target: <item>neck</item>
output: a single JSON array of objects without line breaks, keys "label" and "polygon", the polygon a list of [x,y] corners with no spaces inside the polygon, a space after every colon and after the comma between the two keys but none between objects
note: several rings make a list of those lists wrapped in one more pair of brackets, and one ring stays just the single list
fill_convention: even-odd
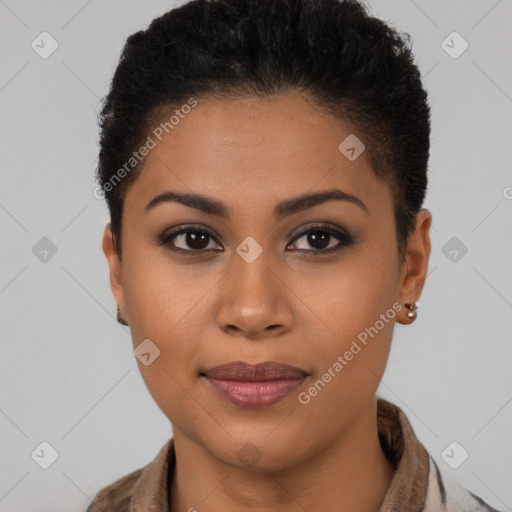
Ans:
[{"label": "neck", "polygon": [[285,512],[303,510],[310,512],[333,510],[356,510],[360,512],[376,512],[382,503],[394,473],[393,468],[382,451],[378,437],[376,400],[373,400],[351,428],[325,449],[311,457],[285,470],[273,472],[256,472],[224,464],[178,430],[173,427],[176,456],[176,467],[172,477],[170,511],[219,511],[228,512],[242,510],[268,512]]}]

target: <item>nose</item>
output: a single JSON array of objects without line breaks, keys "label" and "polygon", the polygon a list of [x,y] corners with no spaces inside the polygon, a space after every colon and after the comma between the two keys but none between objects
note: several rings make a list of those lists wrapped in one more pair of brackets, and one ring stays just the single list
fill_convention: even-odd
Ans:
[{"label": "nose", "polygon": [[288,286],[284,270],[279,271],[276,265],[269,266],[269,262],[264,251],[257,259],[249,263],[237,255],[234,256],[233,266],[221,283],[220,304],[217,315],[217,321],[220,329],[231,335],[248,338],[253,340],[279,336],[289,331],[292,325],[293,317],[290,300],[293,294]]}]

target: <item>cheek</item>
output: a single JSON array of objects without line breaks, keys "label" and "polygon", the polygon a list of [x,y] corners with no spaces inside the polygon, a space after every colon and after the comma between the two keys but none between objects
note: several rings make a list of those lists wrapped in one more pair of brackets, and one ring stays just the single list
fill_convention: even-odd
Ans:
[{"label": "cheek", "polygon": [[166,347],[151,365],[147,366],[138,361],[139,369],[148,391],[159,408],[172,424],[180,426],[184,425],[183,430],[189,425],[193,423],[195,417],[203,416],[204,421],[204,413],[198,401],[194,398],[193,385],[189,380],[190,376],[184,371],[188,366],[186,362],[186,356],[176,353],[170,347]]},{"label": "cheek", "polygon": [[361,287],[350,293],[346,287],[347,293],[331,295],[331,301],[325,301],[326,308],[322,324],[312,337],[314,341],[307,349],[313,357],[315,371],[309,387],[305,389],[305,394],[301,403],[308,402],[308,412],[312,422],[318,426],[326,421],[326,417],[332,419],[333,429],[338,425],[340,414],[347,418],[356,417],[364,406],[374,397],[387,364],[396,315],[387,279],[364,281],[341,280],[343,285],[357,284]]},{"label": "cheek", "polygon": [[[342,342],[355,338],[361,331],[373,325],[391,308],[398,296],[398,277],[396,266],[383,255],[382,260],[367,256],[368,251],[364,250],[327,269],[322,269],[321,274],[313,278],[306,273],[298,277],[293,290],[306,306],[304,318],[311,318],[333,343]],[[383,328],[384,333],[389,334],[389,328]],[[392,317],[393,310],[387,315]]]},{"label": "cheek", "polygon": [[188,408],[194,409],[194,403],[186,390],[193,389],[195,376],[194,372],[204,335],[204,329],[209,301],[209,293],[222,276],[213,270],[206,270],[200,274],[194,265],[177,265],[162,251],[142,248],[143,243],[126,243],[126,256],[123,261],[123,284],[126,306],[134,350],[145,340],[149,339],[159,353],[158,357],[148,367],[138,360],[138,367],[148,389],[154,400],[170,419],[176,414],[181,414]]},{"label": "cheek", "polygon": [[202,311],[204,298],[218,279],[214,272],[205,271],[199,276],[197,268],[193,265],[178,264],[162,249],[149,246],[147,241],[142,240],[138,243],[127,244],[126,258],[124,262],[123,285],[127,311],[130,319],[130,326],[134,339],[155,338],[171,343],[175,338],[174,334],[181,326],[183,322],[187,323],[190,316],[195,316]]},{"label": "cheek", "polygon": [[[395,247],[384,241],[374,241],[365,245],[333,266],[317,279],[299,278],[300,287],[293,290],[301,297],[305,297],[304,303],[313,314],[303,315],[303,319],[311,318],[311,325],[303,324],[303,329],[312,333],[310,351],[315,354],[315,376],[320,377],[330,369],[336,375],[326,387],[327,393],[321,391],[324,399],[346,404],[358,397],[363,400],[374,392],[384,371],[389,353],[396,315],[393,305],[397,300],[399,277],[396,262]],[[336,372],[333,367],[337,361],[341,364],[342,369]],[[338,356],[342,357],[343,363],[338,361]],[[331,379],[329,374],[324,378]]]}]

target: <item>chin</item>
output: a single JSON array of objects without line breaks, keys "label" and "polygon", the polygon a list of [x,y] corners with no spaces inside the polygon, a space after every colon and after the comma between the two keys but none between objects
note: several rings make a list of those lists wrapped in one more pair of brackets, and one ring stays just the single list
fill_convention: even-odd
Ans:
[{"label": "chin", "polygon": [[243,435],[239,437],[235,436],[232,439],[233,443],[228,446],[223,443],[217,446],[219,440],[214,440],[209,448],[213,455],[226,464],[241,469],[256,473],[263,472],[281,472],[289,469],[301,461],[304,455],[296,449],[300,444],[299,440],[289,437],[283,443],[281,439],[268,437],[260,430],[251,435],[247,432]]}]

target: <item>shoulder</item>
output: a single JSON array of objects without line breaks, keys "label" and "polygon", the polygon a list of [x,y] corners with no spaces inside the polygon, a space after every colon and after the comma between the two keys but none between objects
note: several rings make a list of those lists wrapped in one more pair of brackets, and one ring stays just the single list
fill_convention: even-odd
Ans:
[{"label": "shoulder", "polygon": [[437,512],[441,510],[448,512],[501,512],[491,506],[482,499],[456,481],[449,478],[439,470],[439,468],[433,458],[429,455],[430,473],[427,497],[424,508],[424,512]]},{"label": "shoulder", "polygon": [[85,512],[128,512],[133,489],[139,478],[144,468],[140,468],[122,477],[98,491],[90,504]]},{"label": "shoulder", "polygon": [[174,469],[175,461],[175,456],[173,438],[170,438],[160,449],[155,457],[144,466],[116,480],[100,490],[95,496],[85,512],[129,512],[135,510],[165,510],[169,499],[168,491],[169,481],[169,476]]}]

